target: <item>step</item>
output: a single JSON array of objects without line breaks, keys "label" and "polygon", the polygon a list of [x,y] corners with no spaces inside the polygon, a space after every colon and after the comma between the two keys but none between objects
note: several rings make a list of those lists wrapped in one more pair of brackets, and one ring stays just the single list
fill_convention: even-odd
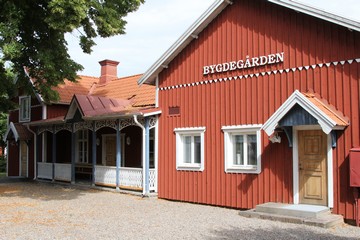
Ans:
[{"label": "step", "polygon": [[330,210],[326,207],[307,205],[296,205],[276,203],[267,203],[259,205],[254,209],[239,212],[240,216],[251,218],[256,218],[283,222],[290,223],[303,224],[307,225],[320,227],[324,228],[328,228],[336,226],[344,223],[343,216],[339,215],[331,214]]},{"label": "step", "polygon": [[299,204],[295,204],[297,205],[292,204],[274,203],[271,202],[262,204],[256,206],[256,212],[270,213],[274,214],[292,216],[296,217],[309,218],[313,218],[321,215],[330,213],[330,209],[328,207],[322,206],[311,205]]}]

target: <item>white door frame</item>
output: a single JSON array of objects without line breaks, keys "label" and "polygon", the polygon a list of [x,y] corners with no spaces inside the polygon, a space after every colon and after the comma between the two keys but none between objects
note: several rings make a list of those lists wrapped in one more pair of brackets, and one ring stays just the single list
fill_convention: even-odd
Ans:
[{"label": "white door frame", "polygon": [[[299,163],[298,156],[299,158],[298,147],[298,130],[322,130],[319,125],[305,125],[303,126],[294,126],[293,129],[293,192],[293,196],[294,204],[299,204],[299,183],[300,185],[299,178]],[[333,209],[334,205],[334,199],[333,168],[333,160],[332,147],[331,134],[327,134],[327,179],[328,207]]]},{"label": "white door frame", "polygon": [[28,177],[28,167],[29,161],[28,163],[29,157],[29,151],[27,143],[24,141],[19,141],[19,177],[22,177],[22,160],[21,162],[22,158],[22,144],[23,142],[26,146],[26,177]]}]

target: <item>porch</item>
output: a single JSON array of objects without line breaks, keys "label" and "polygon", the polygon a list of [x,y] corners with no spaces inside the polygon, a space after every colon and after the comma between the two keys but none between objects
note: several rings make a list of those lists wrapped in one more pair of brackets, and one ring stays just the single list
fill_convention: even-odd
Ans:
[{"label": "porch", "polygon": [[[153,109],[147,109],[143,111],[135,110],[128,112],[123,110],[120,100],[111,99],[111,103],[109,106],[109,99],[100,97],[74,95],[68,111],[64,117],[30,123],[35,128],[36,136],[36,177],[40,179],[46,179],[54,181],[62,181],[74,183],[81,181],[87,181],[93,185],[113,187],[137,191],[142,191],[143,195],[147,195],[150,191],[157,192],[157,178],[156,137],[157,115],[161,112]],[[93,105],[99,107],[92,109]],[[115,111],[119,107],[119,112]]]},{"label": "porch", "polygon": [[[72,167],[71,164],[57,163],[50,163],[38,162],[37,165],[38,172],[37,177],[38,179],[53,180],[53,175],[55,181],[71,182],[71,171]],[[119,172],[119,187],[122,189],[128,190],[143,191],[143,169],[141,168],[120,167]],[[111,166],[107,166],[95,165],[95,185],[99,186],[112,187],[116,187],[116,167]],[[75,167],[76,171],[75,173],[86,175],[88,175],[87,181],[91,182],[92,176],[92,165],[88,164],[77,164]],[[156,191],[156,173],[155,168],[149,168],[149,190],[152,192]],[[80,178],[80,179],[84,180],[84,178]]]}]

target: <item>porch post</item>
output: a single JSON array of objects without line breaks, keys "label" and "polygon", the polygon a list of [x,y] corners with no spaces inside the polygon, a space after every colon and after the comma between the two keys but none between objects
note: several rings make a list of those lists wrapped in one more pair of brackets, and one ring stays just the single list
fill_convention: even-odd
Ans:
[{"label": "porch post", "polygon": [[55,169],[56,157],[57,153],[56,152],[56,138],[55,125],[53,125],[53,129],[52,144],[52,181],[56,180],[55,179]]},{"label": "porch post", "polygon": [[145,195],[148,195],[149,193],[149,168],[150,150],[149,143],[150,138],[149,133],[149,118],[145,118],[145,167]]},{"label": "porch post", "polygon": [[94,120],[93,122],[92,139],[92,185],[95,186],[95,175],[96,159],[97,150],[96,147],[96,124]]},{"label": "porch post", "polygon": [[72,127],[71,140],[71,183],[74,184],[75,182],[75,143],[76,139],[75,136],[75,132],[74,123],[72,123]]},{"label": "porch post", "polygon": [[121,154],[120,131],[120,118],[117,122],[116,137],[116,190],[119,191],[120,179],[120,170]]}]

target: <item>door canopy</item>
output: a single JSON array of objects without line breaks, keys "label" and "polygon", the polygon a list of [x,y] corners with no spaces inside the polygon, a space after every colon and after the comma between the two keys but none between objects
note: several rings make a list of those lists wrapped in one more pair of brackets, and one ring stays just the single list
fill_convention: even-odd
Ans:
[{"label": "door canopy", "polygon": [[[342,130],[346,128],[349,124],[349,120],[342,113],[338,111],[326,101],[315,94],[310,92],[306,93],[301,93],[300,91],[296,90],[279,108],[265,123],[262,128],[269,137],[274,133],[276,128],[281,127],[281,123],[286,122],[289,124],[285,127],[290,127],[298,125],[309,125],[317,122],[320,126],[324,133],[328,134],[334,130]],[[295,108],[301,109],[303,113],[297,114],[293,114]],[[292,114],[291,121],[283,121],[290,115],[288,114]],[[304,118],[304,115],[310,115],[307,117]],[[308,114],[303,114],[305,112]]]},{"label": "door canopy", "polygon": [[16,142],[20,140],[21,141],[28,141],[32,139],[33,134],[23,125],[19,123],[16,123],[10,122],[8,126],[8,128],[5,134],[3,139],[4,141],[11,140],[13,139]]}]

